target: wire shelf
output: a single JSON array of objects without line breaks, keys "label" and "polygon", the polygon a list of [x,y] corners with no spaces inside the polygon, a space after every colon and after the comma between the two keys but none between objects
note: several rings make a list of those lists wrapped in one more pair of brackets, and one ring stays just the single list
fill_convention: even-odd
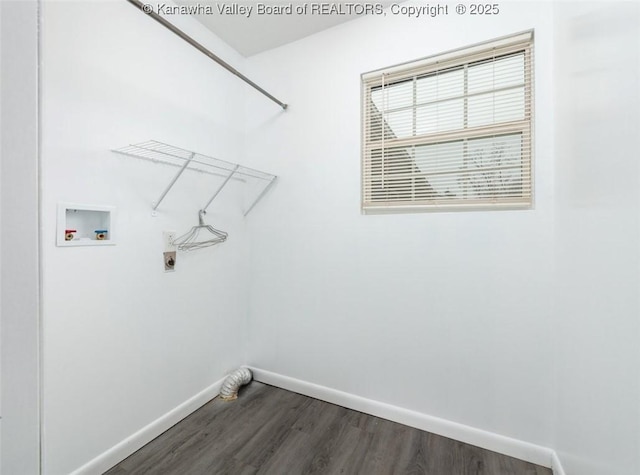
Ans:
[{"label": "wire shelf", "polygon": [[157,200],[151,204],[154,214],[159,205],[176,183],[185,170],[189,170],[225,178],[218,188],[202,210],[205,211],[230,180],[245,182],[252,180],[261,180],[266,183],[258,192],[248,208],[244,212],[244,217],[249,213],[266,193],[278,177],[272,174],[188,150],[154,140],[133,144],[111,151],[119,154],[172,166],[179,169],[176,174]]}]

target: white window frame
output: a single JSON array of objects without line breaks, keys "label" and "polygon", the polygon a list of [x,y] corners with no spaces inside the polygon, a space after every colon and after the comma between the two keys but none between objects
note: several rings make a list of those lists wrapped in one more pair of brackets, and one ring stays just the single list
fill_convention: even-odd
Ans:
[{"label": "white window frame", "polygon": [[[533,31],[532,30],[415,61],[361,74],[362,94],[362,128],[361,209],[364,214],[392,212],[471,210],[476,209],[531,209],[533,204]],[[497,185],[486,185],[485,189],[468,198],[471,193],[464,192],[464,196],[454,195],[438,195],[427,181],[436,174],[430,175],[416,165],[412,157],[410,173],[405,162],[400,171],[407,179],[395,187],[401,191],[395,194],[389,191],[394,185],[384,188],[384,180],[392,184],[389,168],[393,169],[392,150],[413,150],[417,147],[458,142],[464,143],[463,162],[467,163],[468,150],[467,144],[479,139],[488,139],[507,135],[518,138],[516,183],[499,190]],[[413,109],[413,133],[408,136],[385,138],[390,127],[385,117],[386,110],[379,111],[372,98],[372,91],[424,77],[434,73],[450,71],[455,68],[464,68],[464,126],[451,130],[417,134],[415,126],[415,111],[420,106],[416,101],[414,88]],[[523,53],[524,61],[524,110],[522,118],[471,127],[467,126],[468,81],[467,68],[481,62],[497,61],[502,58]],[[460,183],[485,171],[483,167],[469,168],[462,166],[448,172],[447,180],[457,180],[458,187],[469,187]],[[410,180],[414,189],[418,178],[432,191],[426,194],[412,193],[407,184]],[[385,152],[391,165],[385,169]]]}]

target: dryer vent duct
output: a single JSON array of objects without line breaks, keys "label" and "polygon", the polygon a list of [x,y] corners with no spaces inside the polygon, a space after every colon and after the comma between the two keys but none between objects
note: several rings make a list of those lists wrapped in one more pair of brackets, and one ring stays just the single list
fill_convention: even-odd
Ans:
[{"label": "dryer vent duct", "polygon": [[237,399],[237,397],[240,386],[247,384],[252,380],[252,372],[247,368],[240,368],[229,375],[224,381],[220,393],[221,400],[230,401]]}]

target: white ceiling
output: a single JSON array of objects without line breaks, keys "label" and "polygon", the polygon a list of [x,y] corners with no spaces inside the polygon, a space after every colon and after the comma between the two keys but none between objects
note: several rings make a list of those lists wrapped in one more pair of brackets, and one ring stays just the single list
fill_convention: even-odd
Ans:
[{"label": "white ceiling", "polygon": [[[195,5],[212,6],[213,14],[195,15],[196,19],[244,56],[249,56],[289,43],[344,22],[357,18],[356,14],[295,14],[295,6],[322,2],[291,1],[287,0],[269,0],[258,3],[271,6],[276,5],[284,6],[292,4],[294,9],[292,14],[257,14],[257,2],[242,0],[233,1],[193,0],[173,0],[177,5]],[[219,14],[219,7],[235,5],[252,8],[251,15],[233,14]],[[343,12],[348,13],[347,3],[354,6],[354,2],[330,2],[331,5],[342,5]],[[392,2],[380,2],[387,5]]]}]

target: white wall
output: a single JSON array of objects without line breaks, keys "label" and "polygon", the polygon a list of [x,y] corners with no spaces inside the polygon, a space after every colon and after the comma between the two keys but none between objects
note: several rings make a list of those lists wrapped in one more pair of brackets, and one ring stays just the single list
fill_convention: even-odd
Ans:
[{"label": "white wall", "polygon": [[[481,18],[452,14],[447,17],[417,19],[391,15],[355,21],[249,59],[252,74],[261,85],[291,105],[286,114],[276,114],[258,99],[247,101],[247,158],[281,175],[279,184],[251,225],[252,255],[249,363],[264,369],[545,446],[551,445],[552,377],[552,333],[553,199],[552,9],[549,3],[503,3],[500,15]],[[536,28],[536,201],[535,210],[362,216],[359,211],[360,133],[360,73],[517,32]]]},{"label": "white wall", "polygon": [[37,16],[36,1],[1,1],[0,45],[2,61],[0,101],[2,105],[0,120],[2,125],[0,141],[0,215],[2,219],[0,231],[0,322],[1,332],[0,349],[1,371],[0,391],[2,424],[0,433],[1,453],[0,472],[7,475],[37,473],[39,460],[39,383],[38,379],[39,345],[38,188],[38,133]]},{"label": "white wall", "polygon": [[[558,449],[568,474],[638,473],[640,393],[638,237],[638,168],[628,151],[638,123],[637,95],[629,101],[622,94],[637,92],[637,70],[622,61],[637,54],[632,9],[602,11],[545,3],[503,3],[501,14],[493,18],[449,17],[416,20],[392,15],[349,23],[245,61],[186,18],[174,19],[290,106],[286,114],[124,2],[45,2],[43,16],[43,285],[45,474],[66,473],[82,465],[204,388],[241,362],[300,379]],[[530,28],[536,33],[536,203],[535,210],[362,216],[359,212],[360,73]],[[233,192],[212,207],[210,219],[232,235],[222,247],[179,257],[177,273],[162,273],[161,230],[189,228],[209,188],[200,176],[185,178],[186,184],[168,196],[157,219],[148,210],[172,171],[113,155],[107,149],[153,137],[278,173],[281,181],[252,214],[245,230]],[[63,249],[55,247],[55,213],[58,200],[117,205],[120,240],[116,247]],[[603,155],[624,172],[610,176]],[[593,71],[581,71],[584,60],[600,66]],[[628,71],[622,82],[610,76],[611,71]],[[603,131],[598,130],[602,113],[611,120]],[[610,186],[618,175],[628,187]]]},{"label": "white wall", "polygon": [[637,154],[640,132],[640,5],[631,2],[568,3],[560,2],[554,8],[556,20],[556,97],[557,111],[556,196],[557,266],[555,323],[557,335],[556,363],[557,399],[555,447],[568,474],[593,475],[605,474],[632,475],[640,473],[640,173]]},{"label": "white wall", "polygon": [[[187,172],[159,208],[159,217],[151,218],[151,202],[156,200],[177,169],[117,155],[108,150],[151,138],[234,161],[240,157],[243,84],[199,52],[124,1],[46,1],[43,9],[42,71],[43,77],[42,208],[44,435],[44,474],[64,474],[78,468],[223,377],[244,361],[242,344],[247,310],[245,295],[246,241],[237,188],[231,185],[210,208],[207,221],[230,234],[228,242],[214,248],[179,255],[175,273],[164,273],[162,230],[185,232],[197,223],[197,210],[206,203],[219,181],[205,175]],[[56,248],[56,205],[60,201],[117,206],[117,246]],[[240,68],[242,58],[186,16],[171,20]]]}]

